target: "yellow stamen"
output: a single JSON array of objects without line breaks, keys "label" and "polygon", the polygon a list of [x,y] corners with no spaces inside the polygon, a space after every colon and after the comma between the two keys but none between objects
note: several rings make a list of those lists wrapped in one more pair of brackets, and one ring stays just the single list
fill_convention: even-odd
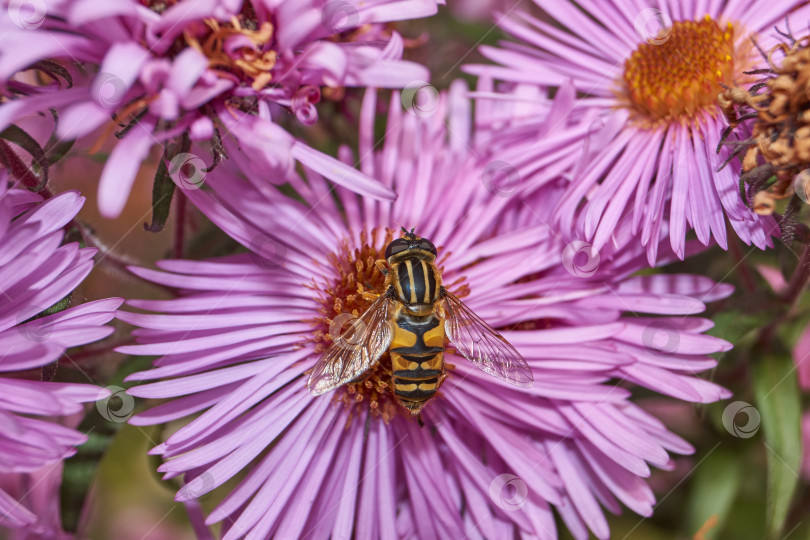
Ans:
[{"label": "yellow stamen", "polygon": [[88,151],[90,155],[94,154],[100,151],[104,144],[116,129],[120,129],[121,125],[126,125],[130,121],[143,109],[148,106],[150,102],[157,98],[157,96],[139,99],[132,102],[123,109],[115,114],[112,122],[108,123],[98,138]]},{"label": "yellow stamen", "polygon": [[[271,71],[277,60],[276,52],[272,50],[261,51],[271,40],[273,36],[273,27],[271,23],[266,21],[261,24],[258,30],[251,30],[242,27],[238,18],[233,17],[228,25],[222,25],[214,19],[209,19],[204,22],[210,32],[201,44],[197,37],[188,30],[184,32],[186,42],[206,56],[209,61],[209,67],[222,78],[237,79],[247,79],[251,84],[254,90],[259,90],[271,82],[272,78]],[[242,47],[237,50],[239,56],[233,57],[224,50],[226,40],[237,35],[245,36],[255,45],[255,49],[250,47]]]}]

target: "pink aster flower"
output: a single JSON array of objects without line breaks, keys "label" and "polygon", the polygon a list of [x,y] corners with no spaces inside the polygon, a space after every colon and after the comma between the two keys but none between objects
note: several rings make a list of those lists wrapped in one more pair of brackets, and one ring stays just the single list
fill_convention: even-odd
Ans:
[{"label": "pink aster flower", "polygon": [[[651,467],[671,468],[668,452],[691,453],[692,447],[631,401],[630,383],[688,401],[710,402],[730,395],[725,390],[693,375],[716,365],[709,354],[730,348],[728,342],[702,334],[712,323],[692,316],[704,310],[704,302],[728,295],[729,288],[698,276],[666,274],[636,277],[630,274],[645,266],[643,249],[626,234],[594,264],[569,245],[499,187],[497,171],[470,151],[470,106],[456,84],[428,115],[402,113],[397,92],[392,97],[384,146],[372,152],[376,93],[368,91],[361,119],[360,160],[363,170],[403,195],[394,203],[359,198],[341,187],[333,199],[328,182],[313,170],[287,178],[302,200],[276,200],[220,166],[208,188],[186,192],[197,207],[250,252],[206,261],[163,260],[156,269],[131,268],[137,276],[178,290],[169,300],[130,300],[129,305],[145,312],[121,312],[119,318],[136,326],[137,344],[117,349],[127,354],[159,356],[152,369],[129,376],[131,395],[165,401],[131,418],[132,424],[147,425],[187,419],[184,425],[151,451],[167,460],[158,470],[187,482],[175,498],[186,502],[233,481],[233,487],[207,517],[208,525],[222,522],[223,538],[458,538],[556,537],[554,508],[577,538],[610,535],[603,508],[618,514],[622,504],[644,516],[651,515],[655,498],[645,482]],[[445,358],[450,371],[437,396],[416,418],[391,398],[384,356],[365,379],[316,397],[307,390],[308,373],[345,321],[358,316],[370,304],[361,291],[381,292],[382,276],[375,264],[401,224],[436,243],[445,286],[503,334],[525,357],[535,376],[532,388],[514,388],[478,370],[448,347]]]},{"label": "pink aster flower", "polygon": [[[804,28],[810,12],[807,2],[773,2],[766,0],[732,2],[662,1],[649,8],[646,2],[536,2],[550,17],[542,20],[520,10],[506,16],[496,15],[500,27],[520,41],[482,47],[481,52],[498,65],[467,65],[466,70],[489,81],[501,81],[509,85],[534,85],[546,91],[551,87],[568,88],[558,110],[549,117],[519,117],[523,144],[516,145],[515,136],[504,135],[497,147],[520,170],[541,172],[532,181],[539,186],[562,172],[571,182],[553,217],[561,230],[570,230],[578,219],[586,238],[599,251],[610,239],[615,226],[625,216],[632,215],[632,227],[647,248],[651,264],[656,260],[660,230],[668,220],[671,247],[680,258],[684,256],[686,232],[691,229],[705,246],[713,239],[723,248],[727,247],[726,219],[742,241],[763,248],[772,244],[771,236],[778,233],[774,219],[755,215],[740,196],[738,163],[719,168],[731,156],[732,146],[716,150],[727,121],[717,99],[724,85],[749,87],[759,76],[745,73],[768,66],[753,43],[767,50],[780,39],[773,26]],[[523,100],[504,91],[488,98]]]},{"label": "pink aster flower", "polygon": [[[424,67],[402,60],[403,40],[397,32],[382,27],[382,23],[432,15],[440,0],[386,0],[371,3],[358,0],[203,0],[124,0],[108,3],[92,0],[42,1],[26,3],[5,0],[0,21],[0,79],[8,102],[0,107],[0,131],[22,116],[53,109],[59,112],[58,137],[71,140],[90,133],[115,118],[106,135],[117,129],[120,141],[111,152],[100,181],[99,203],[103,216],[116,217],[124,205],[141,161],[155,143],[166,147],[165,159],[176,169],[186,166],[198,171],[214,166],[224,155],[234,158],[247,172],[263,182],[278,180],[298,160],[312,167],[325,169],[330,180],[372,197],[392,198],[393,194],[369,178],[304,145],[276,124],[286,110],[305,124],[315,123],[324,86],[333,93],[346,86],[402,87],[430,76]],[[37,87],[14,75],[33,67],[48,83]],[[192,144],[210,143],[209,159],[203,160],[204,148],[190,152]]]},{"label": "pink aster flower", "polygon": [[0,474],[0,489],[13,499],[28,512],[36,516],[36,522],[33,527],[31,525],[11,528],[0,518],[0,536],[5,532],[4,540],[30,540],[34,539],[65,540],[74,539],[75,535],[65,532],[62,523],[59,493],[62,481],[63,467],[63,461],[56,461],[32,472],[20,473],[6,473]]},{"label": "pink aster flower", "polygon": [[[52,513],[41,510],[50,506],[39,496],[43,491],[31,491],[38,481],[53,482],[51,471],[58,470],[62,460],[72,455],[87,438],[84,434],[54,422],[51,417],[73,415],[84,411],[82,404],[106,397],[108,391],[89,384],[56,383],[45,380],[30,380],[33,372],[40,379],[38,368],[46,367],[62,358],[68,348],[93,342],[108,336],[114,329],[104,325],[112,319],[122,300],[113,298],[78,305],[50,315],[39,316],[42,312],[69,296],[92,269],[94,249],[80,248],[76,242],[63,244],[64,228],[75,216],[85,200],[75,192],[66,192],[43,202],[41,197],[26,190],[8,189],[6,178],[0,178],[0,313],[0,468],[0,486],[7,482],[28,482],[29,490],[16,488],[19,499],[0,489],[0,528],[24,528],[37,534],[54,529]],[[49,490],[54,496],[59,490]]]}]

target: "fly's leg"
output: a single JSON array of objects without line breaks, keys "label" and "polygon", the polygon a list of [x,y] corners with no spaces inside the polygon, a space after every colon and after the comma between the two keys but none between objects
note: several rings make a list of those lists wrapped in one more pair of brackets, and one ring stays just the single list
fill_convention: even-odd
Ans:
[{"label": "fly's leg", "polygon": [[[388,277],[387,278],[389,272],[387,262],[385,259],[376,259],[375,264],[380,271],[386,278],[383,291],[387,291],[389,286]],[[372,293],[364,290],[362,285],[358,284],[358,293],[366,300],[372,302],[376,300],[381,294]]]}]

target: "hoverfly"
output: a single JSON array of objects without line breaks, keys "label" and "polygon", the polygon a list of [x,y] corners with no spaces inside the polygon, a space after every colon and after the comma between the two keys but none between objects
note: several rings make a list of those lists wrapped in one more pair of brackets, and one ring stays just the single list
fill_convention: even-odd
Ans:
[{"label": "hoverfly", "polygon": [[320,395],[357,379],[376,364],[387,350],[390,354],[392,366],[391,388],[397,401],[415,415],[433,398],[446,376],[443,354],[446,335],[459,353],[481,370],[516,386],[529,387],[533,382],[531,371],[523,357],[497,332],[442,286],[441,274],[434,262],[438,251],[430,240],[416,236],[413,229],[409,232],[403,228],[403,236],[390,242],[385,251],[385,259],[375,263],[385,277],[384,291],[360,317],[354,320],[347,330],[336,339],[317,362],[308,380],[308,388],[313,395]]}]

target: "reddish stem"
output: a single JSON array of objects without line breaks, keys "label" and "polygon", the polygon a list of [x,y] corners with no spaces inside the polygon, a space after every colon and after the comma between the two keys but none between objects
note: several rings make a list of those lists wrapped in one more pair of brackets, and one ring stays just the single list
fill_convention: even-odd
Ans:
[{"label": "reddish stem", "polygon": [[797,266],[792,276],[783,296],[783,300],[792,304],[798,299],[805,287],[810,277],[810,244],[805,245]]},{"label": "reddish stem", "polygon": [[756,283],[745,260],[739,245],[739,241],[735,237],[729,244],[731,252],[738,263],[739,272],[743,285],[747,291],[752,292],[756,290]]},{"label": "reddish stem", "polygon": [[186,199],[181,189],[176,191],[175,225],[174,236],[174,257],[179,259],[184,257],[184,240],[186,213]]}]

